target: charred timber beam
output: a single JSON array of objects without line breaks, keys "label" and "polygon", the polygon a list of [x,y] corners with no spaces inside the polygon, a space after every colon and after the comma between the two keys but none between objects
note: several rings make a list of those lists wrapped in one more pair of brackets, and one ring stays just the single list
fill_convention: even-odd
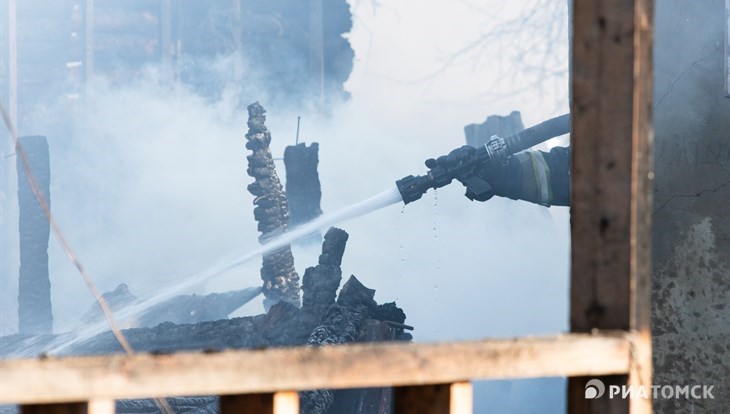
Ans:
[{"label": "charred timber beam", "polygon": [[310,313],[320,320],[328,308],[335,303],[336,293],[342,279],[341,264],[343,254],[349,236],[345,231],[332,227],[325,235],[318,266],[307,268],[303,277],[303,310]]},{"label": "charred timber beam", "polygon": [[[27,177],[19,156],[17,159],[19,217],[20,249],[18,312],[19,334],[48,334],[52,332],[53,320],[51,301],[51,290],[48,266],[48,245],[50,233],[50,225],[44,214],[43,209],[34,194]],[[19,137],[19,144],[24,148],[30,168],[41,193],[50,207],[50,171],[49,150],[46,137],[42,136]]]},{"label": "charred timber beam", "polygon": [[313,143],[309,146],[302,143],[292,146],[287,146],[284,153],[284,160],[286,171],[286,193],[289,204],[290,224],[295,225],[307,222],[320,216],[322,212],[320,205],[321,199],[321,187],[317,169],[318,165],[318,143]]},{"label": "charred timber beam", "polygon": [[[254,178],[255,182],[248,186],[249,192],[255,196],[254,205],[254,215],[261,233],[259,239],[262,243],[268,238],[285,232],[288,226],[288,210],[287,199],[280,181],[276,173],[274,162],[269,146],[272,137],[265,124],[265,116],[266,110],[257,102],[247,107],[249,116],[246,148],[253,152],[248,157],[248,175]],[[294,268],[294,261],[289,245],[274,252],[264,256],[261,271],[266,308],[282,300],[300,307],[300,296],[299,277]]]}]

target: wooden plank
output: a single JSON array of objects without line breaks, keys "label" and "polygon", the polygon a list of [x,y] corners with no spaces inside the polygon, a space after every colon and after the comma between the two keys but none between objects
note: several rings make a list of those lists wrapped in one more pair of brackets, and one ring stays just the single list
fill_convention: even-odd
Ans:
[{"label": "wooden plank", "polygon": [[422,386],[396,387],[394,391],[393,410],[394,414],[471,414],[473,411],[473,391],[470,382],[458,382],[451,384],[438,384]]},{"label": "wooden plank", "polygon": [[111,399],[98,399],[89,401],[88,406],[88,414],[115,414],[115,401]]},{"label": "wooden plank", "polygon": [[450,408],[450,384],[435,384],[433,385],[398,387],[394,389],[393,404],[393,414],[449,414]]},{"label": "wooden plank", "polygon": [[219,395],[274,392],[280,390],[303,390],[319,388],[351,388],[449,383],[470,379],[623,374],[628,373],[632,335],[624,333],[603,333],[595,335],[578,334],[431,344],[378,343],[312,348],[303,347],[260,350],[235,350],[216,353],[185,353],[165,355],[146,354],[63,358],[47,358],[36,360],[0,360],[0,403],[33,403],[74,401],[102,398],[116,399],[184,395]]},{"label": "wooden plank", "polygon": [[88,414],[88,403],[65,403],[63,404],[49,404],[27,405],[22,405],[20,408],[20,414]]},{"label": "wooden plank", "polygon": [[114,400],[108,399],[101,400],[94,400],[87,403],[74,403],[52,404],[25,405],[21,406],[21,414],[115,414],[115,404]]},{"label": "wooden plank", "polygon": [[[588,0],[573,3],[572,94],[572,183],[571,206],[572,238],[571,313],[571,332],[588,332],[594,329],[619,329],[637,332],[631,374],[598,378],[606,385],[651,385],[651,339],[649,330],[650,304],[650,267],[651,141],[651,106],[652,34],[653,0]],[[585,383],[594,376],[570,378],[568,405],[570,413],[628,412],[630,403],[632,413],[651,412],[651,402],[647,400],[585,399]]]},{"label": "wooden plank", "polygon": [[458,382],[451,385],[450,414],[471,414],[473,411],[473,388],[471,382]]},{"label": "wooden plank", "polygon": [[258,413],[265,414],[273,414],[274,410],[274,401],[273,394],[269,393],[258,393],[256,394],[231,395],[221,396],[219,403],[220,403],[220,414]]},{"label": "wooden plank", "polygon": [[274,414],[299,414],[299,397],[297,391],[282,391],[274,394]]}]

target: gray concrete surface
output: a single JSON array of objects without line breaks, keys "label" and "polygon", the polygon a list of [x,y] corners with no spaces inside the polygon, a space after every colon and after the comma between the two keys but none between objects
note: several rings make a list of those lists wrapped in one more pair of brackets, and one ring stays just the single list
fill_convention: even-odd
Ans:
[{"label": "gray concrete surface", "polygon": [[730,411],[730,255],[730,99],[724,98],[725,0],[657,0],[655,23],[655,93],[654,104],[655,142],[655,172],[653,258],[654,264],[653,285],[654,385],[713,385],[713,399],[658,398],[654,405],[656,413],[725,413]]}]

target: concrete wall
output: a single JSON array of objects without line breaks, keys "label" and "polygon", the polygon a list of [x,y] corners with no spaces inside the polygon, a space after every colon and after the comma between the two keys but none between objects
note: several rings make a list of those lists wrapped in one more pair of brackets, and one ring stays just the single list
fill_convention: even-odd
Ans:
[{"label": "concrete wall", "polygon": [[724,97],[724,62],[725,0],[657,0],[655,24],[655,156],[653,318],[655,371],[654,385],[714,384],[714,400],[656,399],[655,410],[659,413],[715,413],[726,412],[730,406],[730,221],[730,100]]}]

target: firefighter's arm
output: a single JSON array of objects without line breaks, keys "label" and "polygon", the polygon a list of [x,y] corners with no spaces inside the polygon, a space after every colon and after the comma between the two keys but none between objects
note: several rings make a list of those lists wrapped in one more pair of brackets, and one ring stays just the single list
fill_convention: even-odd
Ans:
[{"label": "firefighter's arm", "polygon": [[493,187],[495,195],[506,197],[517,200],[523,200],[546,206],[568,206],[570,201],[569,175],[570,165],[570,149],[563,147],[555,147],[550,152],[536,151],[526,151],[510,156],[506,165],[482,172],[481,176]]}]

